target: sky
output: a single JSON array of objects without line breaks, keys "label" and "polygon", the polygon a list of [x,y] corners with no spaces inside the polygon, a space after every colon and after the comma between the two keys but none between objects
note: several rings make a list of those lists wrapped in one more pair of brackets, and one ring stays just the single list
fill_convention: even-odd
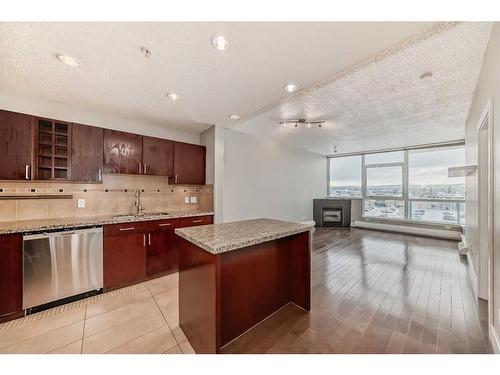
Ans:
[{"label": "sky", "polygon": [[[464,178],[448,178],[448,167],[457,166],[463,166],[465,163],[465,154],[463,146],[455,148],[439,149],[421,151],[423,150],[413,150],[409,152],[409,185],[455,184],[464,183]],[[361,156],[346,157],[330,159],[330,177],[332,186],[337,186],[360,185],[361,179]],[[377,168],[368,170],[368,184],[373,186],[391,184],[401,180],[401,171],[397,168]],[[382,157],[366,156],[367,164],[369,160],[375,162],[382,162]],[[390,161],[400,161],[400,158],[391,160],[387,156],[383,159]]]}]

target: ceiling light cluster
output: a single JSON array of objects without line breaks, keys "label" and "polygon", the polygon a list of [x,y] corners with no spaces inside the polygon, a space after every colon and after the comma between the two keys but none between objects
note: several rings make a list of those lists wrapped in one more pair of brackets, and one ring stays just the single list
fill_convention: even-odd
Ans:
[{"label": "ceiling light cluster", "polygon": [[294,128],[304,127],[307,128],[312,128],[313,126],[318,128],[322,128],[324,123],[325,123],[325,120],[319,120],[311,121],[304,119],[298,119],[294,120],[283,120],[279,121],[279,123],[282,127],[286,127],[290,126]]}]

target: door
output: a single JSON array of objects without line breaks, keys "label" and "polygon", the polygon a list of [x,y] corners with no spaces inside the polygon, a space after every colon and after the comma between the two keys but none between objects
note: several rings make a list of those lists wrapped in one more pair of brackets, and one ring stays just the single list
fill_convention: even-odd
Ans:
[{"label": "door", "polygon": [[21,311],[22,309],[22,236],[18,234],[4,235],[0,236],[0,322],[2,316]]},{"label": "door", "polygon": [[178,269],[178,251],[175,245],[175,240],[174,229],[170,230],[160,231],[150,233],[148,236],[147,263],[147,276],[163,273],[167,273],[176,272]]},{"label": "door", "polygon": [[105,129],[104,132],[104,171],[109,173],[124,174],[142,174],[142,136],[130,133]]},{"label": "door", "polygon": [[32,155],[33,145],[32,134],[34,117],[29,115],[0,110],[0,179],[5,180],[30,180],[32,172]]},{"label": "door", "polygon": [[149,175],[162,176],[173,177],[173,167],[174,145],[173,141],[156,138],[145,136],[143,136],[143,173]]},{"label": "door", "polygon": [[178,142],[174,142],[174,184],[190,184],[205,185],[205,170],[206,148],[205,146],[196,145]]},{"label": "door", "polygon": [[102,182],[103,158],[103,129],[96,127],[77,124],[73,124],[72,131],[72,150],[71,165],[72,163],[71,173],[73,181],[90,182]]},{"label": "door", "polygon": [[131,284],[143,280],[146,274],[146,234],[134,234],[111,237],[104,237],[104,285],[105,289],[114,288]]}]

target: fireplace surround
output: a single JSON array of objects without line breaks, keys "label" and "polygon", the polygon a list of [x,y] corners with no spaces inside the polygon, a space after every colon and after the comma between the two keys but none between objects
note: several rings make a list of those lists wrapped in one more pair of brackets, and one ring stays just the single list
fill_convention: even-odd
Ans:
[{"label": "fireplace surround", "polygon": [[330,199],[327,198],[323,199],[313,199],[313,217],[316,227],[349,227],[351,219],[351,200],[337,199]]}]

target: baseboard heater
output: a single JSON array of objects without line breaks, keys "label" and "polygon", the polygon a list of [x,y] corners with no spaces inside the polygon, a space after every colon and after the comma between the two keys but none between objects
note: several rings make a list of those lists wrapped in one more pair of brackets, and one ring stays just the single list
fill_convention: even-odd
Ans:
[{"label": "baseboard heater", "polygon": [[461,240],[461,233],[457,231],[453,231],[441,229],[437,229],[418,227],[391,224],[360,221],[356,221],[351,223],[351,227],[370,229],[385,231],[395,232],[407,234],[419,235],[444,239],[457,240]]}]

